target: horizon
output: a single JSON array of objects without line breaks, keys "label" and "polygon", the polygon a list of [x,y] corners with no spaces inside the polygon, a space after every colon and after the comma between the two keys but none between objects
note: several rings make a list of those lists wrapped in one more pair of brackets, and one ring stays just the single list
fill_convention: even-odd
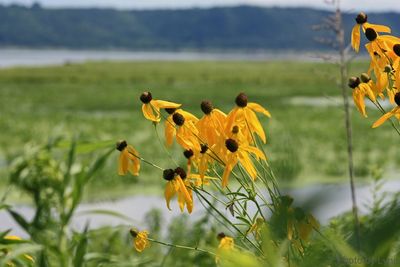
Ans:
[{"label": "horizon", "polygon": [[[223,7],[252,6],[256,7],[275,8],[310,8],[322,10],[328,10],[333,8],[333,6],[325,3],[321,0],[259,0],[221,0],[217,1],[213,0],[178,0],[174,1],[156,0],[141,0],[137,1],[115,0],[88,0],[84,2],[76,0],[43,0],[39,1],[29,0],[0,0],[0,4],[8,6],[14,4],[29,7],[36,3],[45,8],[52,9],[73,8],[71,9],[94,8],[98,8],[124,10],[148,10],[167,9],[171,10],[178,9],[206,8]],[[379,2],[379,7],[376,6],[376,1],[372,0],[357,0],[353,1],[344,1],[341,6],[344,12],[358,12],[362,11],[367,12],[400,12],[400,5],[396,5],[395,0],[384,0]],[[358,8],[362,5],[362,9]]]}]

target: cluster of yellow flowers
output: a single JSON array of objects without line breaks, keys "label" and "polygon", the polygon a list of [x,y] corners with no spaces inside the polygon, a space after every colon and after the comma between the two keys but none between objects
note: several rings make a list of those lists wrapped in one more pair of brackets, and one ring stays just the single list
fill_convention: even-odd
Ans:
[{"label": "cluster of yellow flowers", "polygon": [[[207,185],[213,177],[207,176],[216,164],[224,168],[221,187],[227,187],[230,174],[235,166],[240,163],[254,181],[257,176],[257,170],[253,164],[252,157],[258,160],[266,158],[264,153],[256,147],[255,135],[259,136],[262,142],[266,143],[266,136],[262,126],[256,115],[256,111],[270,118],[270,113],[260,105],[248,101],[248,96],[241,92],[235,99],[236,106],[227,114],[214,107],[210,101],[203,101],[200,106],[204,114],[200,119],[181,108],[181,104],[160,100],[155,100],[150,92],[143,92],[140,97],[144,117],[154,123],[159,123],[163,117],[165,121],[165,132],[166,146],[170,147],[175,141],[182,147],[184,157],[188,160],[186,169],[179,167],[172,169],[163,169],[163,178],[167,181],[165,189],[165,200],[169,210],[171,198],[177,195],[181,212],[185,207],[190,214],[193,209],[193,202],[192,189],[197,186]],[[125,175],[128,171],[134,175],[138,175],[142,159],[134,148],[125,141],[119,141],[115,147],[121,152],[119,158],[119,175]],[[165,109],[165,114],[160,112]]]},{"label": "cluster of yellow flowers", "polygon": [[391,31],[389,27],[382,25],[378,25],[367,22],[367,15],[361,12],[356,18],[356,24],[353,28],[351,36],[351,44],[354,50],[358,53],[361,39],[360,33],[361,29],[369,43],[365,45],[367,51],[370,56],[371,60],[368,72],[363,74],[359,77],[351,77],[349,80],[349,87],[353,88],[353,98],[358,110],[363,116],[367,117],[366,109],[364,101],[366,97],[378,106],[380,106],[377,97],[383,99],[387,96],[391,104],[395,106],[392,110],[386,113],[373,124],[373,128],[377,127],[393,116],[400,120],[400,38],[390,35]]}]

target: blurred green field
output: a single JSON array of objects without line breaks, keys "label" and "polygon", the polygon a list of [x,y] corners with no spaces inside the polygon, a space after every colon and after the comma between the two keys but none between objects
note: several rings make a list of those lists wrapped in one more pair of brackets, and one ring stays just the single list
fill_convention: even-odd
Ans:
[{"label": "blurred green field", "polygon": [[[211,99],[215,106],[227,112],[233,105],[234,98],[241,90],[247,93],[251,101],[258,102],[271,111],[272,119],[262,118],[269,140],[265,150],[281,183],[300,185],[316,182],[346,182],[346,146],[342,107],[322,103],[315,105],[293,101],[299,97],[329,99],[340,101],[340,91],[336,86],[337,66],[321,63],[277,62],[144,62],[122,63],[99,62],[97,63],[73,64],[56,67],[34,68],[17,68],[0,70],[0,148],[1,184],[6,184],[7,176],[5,166],[8,158],[21,152],[26,143],[41,144],[49,138],[60,135],[69,136],[79,135],[80,139],[88,142],[97,141],[125,139],[139,150],[143,157],[166,168],[172,164],[158,141],[153,125],[144,119],[140,107],[139,96],[142,91],[150,90],[155,98],[170,100],[184,104],[184,108],[201,117],[199,105],[203,99]],[[369,110],[369,119],[363,119],[353,108],[354,142],[356,175],[359,180],[368,178],[371,168],[381,167],[389,178],[395,171],[400,159],[394,144],[398,137],[388,123],[374,130],[369,127],[379,115],[377,111]],[[159,173],[150,167],[143,165],[140,177],[119,177],[116,173],[116,153],[100,175],[93,180],[89,195],[99,197],[115,197],[133,192],[150,193],[163,187]],[[365,61],[352,64],[351,73],[358,74],[368,69]],[[177,160],[183,162],[180,149],[175,147],[173,152]],[[159,134],[163,136],[163,126],[159,125]]]}]

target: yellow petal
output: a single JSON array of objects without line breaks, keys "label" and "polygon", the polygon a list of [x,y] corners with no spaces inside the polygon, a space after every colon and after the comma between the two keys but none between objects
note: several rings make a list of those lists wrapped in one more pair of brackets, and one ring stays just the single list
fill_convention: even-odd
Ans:
[{"label": "yellow petal", "polygon": [[159,110],[156,109],[156,113],[158,114],[154,114],[154,111],[152,106],[150,105],[152,104],[143,104],[142,107],[142,111],[145,118],[151,121],[158,122],[159,122],[161,118],[160,117]]},{"label": "yellow petal", "polygon": [[382,116],[373,124],[372,128],[375,128],[380,126],[381,125],[387,120],[391,117],[398,111],[399,111],[400,107],[395,107],[393,110],[387,113]]},{"label": "yellow petal", "polygon": [[128,156],[128,152],[125,148],[120,154],[119,156],[118,165],[118,174],[121,175],[126,175],[126,174],[128,170],[129,159]]},{"label": "yellow petal", "polygon": [[164,130],[165,132],[166,144],[167,146],[171,146],[173,144],[173,140],[176,134],[176,130],[174,126],[174,124],[170,118],[168,118],[165,122],[165,126]]},{"label": "yellow petal", "polygon": [[185,184],[184,184],[182,179],[179,176],[175,178],[175,179],[179,185],[179,189],[182,194],[183,197],[186,203],[191,203],[192,201],[191,197],[189,193],[186,188]]},{"label": "yellow petal", "polygon": [[228,184],[229,176],[231,172],[234,165],[233,165],[229,163],[225,166],[224,172],[222,178],[222,188],[225,188]]},{"label": "yellow petal", "polygon": [[246,120],[250,127],[250,131],[253,132],[254,132],[260,137],[264,144],[265,142],[266,144],[266,138],[265,133],[255,113],[250,109],[245,109],[245,112],[244,112]]},{"label": "yellow petal", "polygon": [[261,113],[268,117],[272,117],[271,116],[270,112],[260,105],[256,103],[248,103],[247,106],[251,109],[256,112]]},{"label": "yellow petal", "polygon": [[239,154],[239,160],[240,162],[253,180],[255,180],[257,177],[257,172],[251,160],[246,152],[240,151]]},{"label": "yellow petal", "polygon": [[390,27],[384,25],[372,24],[367,22],[363,24],[363,26],[366,30],[366,28],[371,28],[375,30],[376,32],[391,33],[391,31]]},{"label": "yellow petal", "polygon": [[351,35],[351,43],[352,47],[357,53],[359,52],[360,40],[360,26],[361,25],[357,24],[353,27]]},{"label": "yellow petal", "polygon": [[255,147],[251,146],[242,146],[242,149],[255,155],[256,155],[257,158],[260,159],[266,160],[265,154],[259,149]]},{"label": "yellow petal", "polygon": [[172,181],[168,181],[166,185],[164,194],[166,202],[167,207],[170,211],[171,210],[170,205],[170,201],[172,197],[176,194],[176,190],[174,185]]},{"label": "yellow petal", "polygon": [[152,100],[151,103],[153,106],[160,109],[161,108],[178,108],[182,105],[180,104],[179,104],[171,102],[160,100]]}]

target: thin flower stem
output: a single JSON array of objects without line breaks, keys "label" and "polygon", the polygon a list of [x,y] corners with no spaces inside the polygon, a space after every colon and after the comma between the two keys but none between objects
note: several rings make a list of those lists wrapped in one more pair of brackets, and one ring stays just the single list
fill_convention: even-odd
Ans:
[{"label": "thin flower stem", "polygon": [[147,164],[148,164],[162,171],[166,170],[165,169],[153,163],[148,161],[141,157],[129,151],[130,154],[139,159]]},{"label": "thin flower stem", "polygon": [[189,250],[197,251],[209,254],[209,255],[216,256],[216,254],[210,251],[200,248],[196,247],[192,247],[180,245],[177,245],[160,241],[151,238],[147,238],[147,240],[153,242],[153,243],[157,243],[165,246],[182,249]]},{"label": "thin flower stem", "polygon": [[195,189],[195,193],[196,191],[200,197],[220,216],[234,228],[240,235],[256,249],[263,255],[264,254],[262,250],[247,237],[241,230],[228,219],[217,209],[201,194],[200,193],[197,189]]},{"label": "thin flower stem", "polygon": [[163,149],[168,156],[171,160],[176,166],[179,166],[168,150],[163,143],[159,135],[157,128],[157,124],[154,124],[154,128],[156,133],[157,138],[160,144],[163,148]]}]

